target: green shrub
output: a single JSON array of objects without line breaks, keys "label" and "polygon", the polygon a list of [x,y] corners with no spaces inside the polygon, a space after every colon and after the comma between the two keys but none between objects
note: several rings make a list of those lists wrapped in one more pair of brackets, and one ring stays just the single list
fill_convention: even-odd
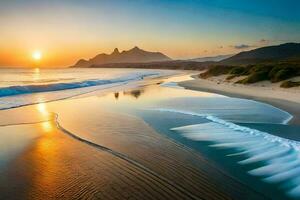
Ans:
[{"label": "green shrub", "polygon": [[233,75],[228,76],[226,79],[226,80],[230,80],[238,76],[238,75],[233,74]]},{"label": "green shrub", "polygon": [[263,72],[268,72],[269,74],[269,71],[274,67],[270,65],[266,65],[260,64],[261,65],[256,65],[252,66],[249,70],[250,74],[252,73]]},{"label": "green shrub", "polygon": [[245,67],[243,74],[240,75],[250,75],[251,71],[254,66],[255,65],[249,65]]},{"label": "green shrub", "polygon": [[207,78],[213,76],[217,76],[225,74],[228,74],[229,72],[233,67],[231,66],[215,65],[217,66],[214,66],[210,68],[205,72],[200,74],[199,76],[202,78]]},{"label": "green shrub", "polygon": [[245,67],[233,67],[229,72],[229,74],[238,75],[242,75],[245,71]]},{"label": "green shrub", "polygon": [[300,81],[296,82],[290,81],[285,81],[279,86],[283,88],[288,88],[300,86]]},{"label": "green shrub", "polygon": [[248,84],[249,84],[265,80],[268,80],[268,72],[262,71],[263,72],[258,72],[250,74],[248,77],[237,82],[237,83]]},{"label": "green shrub", "polygon": [[273,82],[277,82],[291,78],[295,76],[296,76],[300,75],[300,67],[298,64],[290,63],[281,63],[277,65],[269,72],[269,79]]},{"label": "green shrub", "polygon": [[198,75],[203,78],[207,78],[213,76],[218,76],[224,74],[229,74],[229,76],[225,79],[230,80],[238,76],[244,76],[242,75],[249,76],[244,79],[237,82],[237,83],[248,84],[258,82],[258,81],[269,80],[272,82],[277,82],[285,80],[296,76],[300,76],[300,64],[293,62],[294,63],[288,62],[277,63],[259,64],[243,66],[231,66],[219,65],[211,67],[206,72]]},{"label": "green shrub", "polygon": [[270,71],[268,75],[269,79],[272,80],[273,80],[277,73],[285,67],[282,65],[276,65],[278,66],[274,66]]},{"label": "green shrub", "polygon": [[272,78],[271,81],[273,82],[277,82],[288,79],[294,77],[296,73],[295,69],[291,68],[284,68],[286,69],[282,69],[275,74]]}]

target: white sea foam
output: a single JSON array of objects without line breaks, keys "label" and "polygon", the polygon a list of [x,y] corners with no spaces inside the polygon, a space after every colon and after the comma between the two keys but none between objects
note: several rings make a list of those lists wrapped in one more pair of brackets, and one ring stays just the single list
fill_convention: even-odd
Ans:
[{"label": "white sea foam", "polygon": [[238,125],[224,120],[214,116],[173,109],[154,109],[163,112],[171,112],[202,117],[209,121],[205,123],[172,128],[171,130],[178,132],[188,139],[201,142],[202,141],[207,141],[213,143],[210,147],[215,148],[221,148],[234,150],[237,152],[226,155],[228,158],[233,157],[242,159],[237,163],[241,165],[257,166],[247,172],[251,175],[261,177],[263,181],[275,184],[284,185],[286,189],[287,194],[293,197],[300,198],[300,142],[280,137],[254,129]]},{"label": "white sea foam", "polygon": [[167,83],[162,83],[161,86],[174,88],[183,89],[185,88],[180,86],[179,87],[178,83],[174,82],[165,82]]},{"label": "white sea foam", "polygon": [[129,83],[144,79],[145,77],[160,76],[168,73],[169,72],[151,71],[137,72],[133,71],[132,73],[128,73],[114,78],[109,77],[105,79],[99,79],[85,80],[73,82],[61,82],[48,84],[30,85],[24,85],[4,87],[0,87],[0,109],[7,109],[27,105],[43,102],[47,102],[62,99],[68,98],[87,93],[112,87],[118,86]]},{"label": "white sea foam", "polygon": [[78,82],[58,83],[51,84],[31,85],[24,85],[16,86],[4,87],[0,88],[0,97],[2,97],[14,95],[26,94],[33,93],[46,92],[64,90],[81,88],[95,86],[109,84],[118,83],[131,81],[140,80],[148,76],[151,76],[158,75],[158,73],[145,73],[141,74],[136,74],[130,75],[123,77],[111,79],[103,80],[100,79],[96,80],[87,80]]}]

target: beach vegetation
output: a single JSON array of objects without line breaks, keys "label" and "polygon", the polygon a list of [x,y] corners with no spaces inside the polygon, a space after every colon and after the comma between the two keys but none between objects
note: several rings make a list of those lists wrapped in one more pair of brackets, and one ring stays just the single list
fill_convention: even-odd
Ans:
[{"label": "beach vegetation", "polygon": [[280,86],[280,87],[285,88],[297,87],[300,86],[300,81],[284,81]]},{"label": "beach vegetation", "polygon": [[[218,65],[211,67],[205,72],[199,75],[202,78],[207,78],[213,76],[217,76],[227,74],[226,80],[230,80],[236,77],[241,76],[246,76],[245,78],[238,81],[235,83],[244,84],[250,84],[255,83],[261,81],[268,80],[274,83],[287,80],[296,76],[300,76],[300,64],[291,62],[285,62],[283,63],[273,63],[255,64],[243,66],[234,66]],[[288,82],[282,84],[282,87],[293,85],[297,85],[296,82]]]},{"label": "beach vegetation", "polygon": [[237,66],[238,67],[234,67],[230,70],[229,74],[234,75],[243,75],[245,72],[246,68],[245,67]]},{"label": "beach vegetation", "polygon": [[210,67],[208,70],[203,73],[202,72],[199,76],[202,78],[208,78],[213,76],[217,76],[225,74],[227,74],[235,67],[231,66],[220,65],[217,65]]},{"label": "beach vegetation", "polygon": [[299,76],[300,74],[300,66],[287,64],[281,64],[276,66],[271,70],[269,74],[269,79],[270,77],[271,82],[277,82],[285,80],[291,78],[295,76]]},{"label": "beach vegetation", "polygon": [[238,77],[238,75],[232,74],[234,75],[230,75],[226,77],[226,80],[231,80],[236,77]]},{"label": "beach vegetation", "polygon": [[252,73],[247,77],[244,79],[237,81],[236,83],[248,84],[255,83],[261,81],[268,80],[268,72],[264,71],[258,71],[260,72]]}]

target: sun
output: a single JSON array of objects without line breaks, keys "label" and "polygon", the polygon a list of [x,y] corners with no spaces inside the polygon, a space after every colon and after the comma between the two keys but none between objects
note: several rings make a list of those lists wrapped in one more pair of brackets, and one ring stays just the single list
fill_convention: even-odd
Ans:
[{"label": "sun", "polygon": [[32,54],[32,58],[37,61],[41,60],[42,56],[42,52],[37,50],[38,51],[34,51]]}]

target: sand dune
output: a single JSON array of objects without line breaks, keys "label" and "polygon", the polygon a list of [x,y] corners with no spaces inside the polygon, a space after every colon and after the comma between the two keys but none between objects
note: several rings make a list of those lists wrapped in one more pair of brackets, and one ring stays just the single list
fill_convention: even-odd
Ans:
[{"label": "sand dune", "polygon": [[225,80],[227,78],[224,76],[220,76],[207,79],[201,79],[196,77],[196,80],[187,81],[179,83],[179,85],[188,89],[210,92],[222,94],[229,96],[256,100],[264,102],[269,103],[275,106],[283,109],[295,116],[291,119],[290,124],[300,124],[300,88],[294,88],[288,89],[280,88],[278,84],[272,84],[268,82],[261,82],[253,85],[249,85],[233,84],[234,79],[230,82]]}]

